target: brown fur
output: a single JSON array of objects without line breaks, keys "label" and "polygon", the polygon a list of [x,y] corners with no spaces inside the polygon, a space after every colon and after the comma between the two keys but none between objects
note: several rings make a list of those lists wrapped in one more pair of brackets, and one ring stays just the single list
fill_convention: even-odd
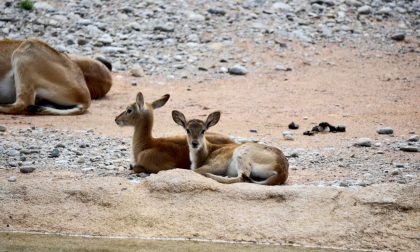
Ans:
[{"label": "brown fur", "polygon": [[34,39],[29,39],[24,41],[6,40],[0,40],[0,91],[3,91],[0,95],[0,113],[15,114],[24,114],[30,112],[37,114],[68,115],[84,113],[90,105],[92,99],[103,97],[110,89],[112,85],[112,77],[110,71],[99,61],[84,57],[74,56],[70,56],[59,52],[40,40]]},{"label": "brown fur", "polygon": [[[115,120],[118,125],[123,126],[134,126],[134,133],[132,142],[133,154],[133,169],[135,173],[143,172],[152,173],[156,173],[162,170],[166,170],[176,168],[181,168],[188,169],[190,166],[189,153],[187,141],[185,136],[177,136],[162,138],[154,138],[152,135],[153,121],[153,110],[162,107],[169,100],[169,95],[164,95],[159,99],[151,103],[145,103],[142,93],[139,92],[135,103],[130,104],[127,109],[117,116]],[[225,136],[219,134],[211,133],[208,137],[209,141],[219,143],[232,143],[231,139]]]},{"label": "brown fur", "polygon": [[255,143],[235,144],[214,144],[207,141],[204,137],[205,131],[219,122],[220,112],[215,112],[209,115],[206,122],[196,119],[187,121],[182,113],[178,111],[173,111],[172,114],[174,121],[186,129],[190,153],[191,167],[194,171],[222,183],[232,183],[248,181],[259,184],[266,185],[276,185],[285,183],[288,176],[288,161],[282,152],[278,149],[274,147]]}]

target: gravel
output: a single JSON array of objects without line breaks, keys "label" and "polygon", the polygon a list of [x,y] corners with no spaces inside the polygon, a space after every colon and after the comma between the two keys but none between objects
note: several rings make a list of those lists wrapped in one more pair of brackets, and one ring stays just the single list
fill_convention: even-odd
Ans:
[{"label": "gravel", "polygon": [[[0,149],[0,169],[14,170],[18,172],[22,169],[35,169],[40,172],[44,171],[65,170],[79,172],[87,176],[121,176],[131,180],[141,180],[145,175],[130,175],[129,168],[131,147],[131,138],[122,139],[97,135],[92,130],[74,131],[37,128],[27,128],[17,129],[11,128],[3,134]],[[282,145],[273,144],[283,151],[288,158],[291,172],[298,174],[303,171],[316,174],[316,178],[309,179],[303,183],[324,186],[367,186],[380,183],[418,183],[417,177],[419,173],[420,160],[412,158],[413,153],[408,153],[400,150],[400,146],[407,146],[407,143],[411,143],[410,147],[419,148],[420,142],[410,142],[397,136],[390,139],[378,140],[374,143],[381,143],[370,148],[361,148],[349,146],[343,146],[307,149],[303,148],[289,148]],[[54,159],[49,157],[54,146],[59,146],[60,155]],[[259,142],[254,139],[232,137],[239,142]],[[20,150],[20,155],[14,156],[7,155],[9,149]],[[402,169],[401,175],[390,175],[395,168]],[[22,156],[27,161],[21,161]]]},{"label": "gravel", "polygon": [[[92,130],[80,131],[76,132],[70,131],[61,131],[53,129],[31,128],[25,129],[12,129],[3,134],[1,141],[0,156],[0,167],[4,167],[7,169],[12,169],[19,168],[23,173],[35,169],[42,171],[50,169],[68,170],[84,172],[89,171],[101,176],[110,174],[115,175],[126,170],[125,166],[128,166],[131,147],[129,145],[130,139],[124,140],[120,139],[100,136],[96,135]],[[23,156],[27,161],[20,161]],[[54,146],[61,146],[55,149]]]},{"label": "gravel", "polygon": [[[243,64],[247,66],[247,72],[252,72],[256,69],[267,71],[290,71],[293,67],[273,62],[264,62],[260,55],[254,53],[254,48],[280,55],[286,50],[295,50],[287,45],[293,41],[297,41],[307,48],[313,45],[327,42],[338,43],[342,46],[364,48],[367,52],[374,48],[389,52],[400,52],[400,48],[394,46],[395,40],[419,37],[418,21],[419,7],[415,1],[399,1],[377,0],[373,1],[341,0],[307,1],[298,0],[282,1],[269,0],[265,1],[250,0],[244,1],[229,0],[216,2],[186,1],[137,1],[133,0],[119,1],[88,1],[70,0],[56,1],[36,1],[34,10],[30,12],[17,7],[18,1],[4,1],[0,3],[0,37],[15,39],[21,39],[38,36],[60,51],[91,56],[103,53],[113,64],[115,71],[128,71],[141,65],[144,75],[162,75],[174,79],[180,79],[191,76],[219,78],[227,78],[232,77],[224,70],[235,64]],[[209,71],[198,71],[199,67],[205,67]],[[174,67],[175,63],[184,67]],[[143,74],[135,74],[137,78]]]}]

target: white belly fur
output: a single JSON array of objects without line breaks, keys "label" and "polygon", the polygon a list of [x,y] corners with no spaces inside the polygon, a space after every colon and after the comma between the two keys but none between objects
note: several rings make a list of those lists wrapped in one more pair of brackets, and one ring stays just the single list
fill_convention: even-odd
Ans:
[{"label": "white belly fur", "polygon": [[15,86],[14,79],[13,71],[9,71],[1,80],[0,78],[0,104],[10,104],[15,102],[16,98],[16,90]]}]

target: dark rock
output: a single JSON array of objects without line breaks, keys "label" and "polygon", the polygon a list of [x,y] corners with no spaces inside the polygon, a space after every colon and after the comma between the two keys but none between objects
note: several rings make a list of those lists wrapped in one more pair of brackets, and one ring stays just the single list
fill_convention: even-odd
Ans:
[{"label": "dark rock", "polygon": [[174,32],[175,30],[173,26],[169,25],[159,25],[154,27],[154,31],[169,32]]},{"label": "dark rock", "polygon": [[206,11],[209,11],[207,12],[214,15],[223,16],[226,14],[226,11],[222,9],[218,8],[210,8]]},{"label": "dark rock", "polygon": [[294,122],[291,122],[288,126],[289,129],[291,129],[295,130],[299,128],[299,125]]},{"label": "dark rock", "polygon": [[307,131],[303,132],[303,135],[312,136],[315,134],[313,131]]},{"label": "dark rock", "polygon": [[378,128],[377,131],[378,134],[393,134],[394,131],[393,130],[391,127],[384,127],[382,128]]},{"label": "dark rock", "polygon": [[21,167],[20,170],[21,173],[31,173],[36,169],[33,167]]},{"label": "dark rock", "polygon": [[56,148],[54,148],[50,154],[49,157],[51,158],[55,158],[60,156],[60,151]]},{"label": "dark rock", "polygon": [[392,37],[389,37],[393,40],[398,41],[403,41],[405,38],[405,33],[403,32],[399,32],[397,33],[396,33],[390,36]]},{"label": "dark rock", "polygon": [[413,135],[409,137],[408,141],[411,142],[418,142],[420,139],[418,135]]},{"label": "dark rock", "polygon": [[414,146],[402,146],[401,145],[400,150],[407,152],[418,152],[418,147]]}]

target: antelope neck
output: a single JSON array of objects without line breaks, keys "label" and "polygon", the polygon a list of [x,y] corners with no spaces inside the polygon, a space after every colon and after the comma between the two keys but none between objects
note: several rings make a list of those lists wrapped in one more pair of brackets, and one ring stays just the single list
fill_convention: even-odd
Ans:
[{"label": "antelope neck", "polygon": [[148,148],[151,144],[153,140],[152,132],[153,124],[153,117],[152,115],[146,119],[139,122],[135,125],[133,140],[133,149],[134,153],[138,153],[143,150]]}]

